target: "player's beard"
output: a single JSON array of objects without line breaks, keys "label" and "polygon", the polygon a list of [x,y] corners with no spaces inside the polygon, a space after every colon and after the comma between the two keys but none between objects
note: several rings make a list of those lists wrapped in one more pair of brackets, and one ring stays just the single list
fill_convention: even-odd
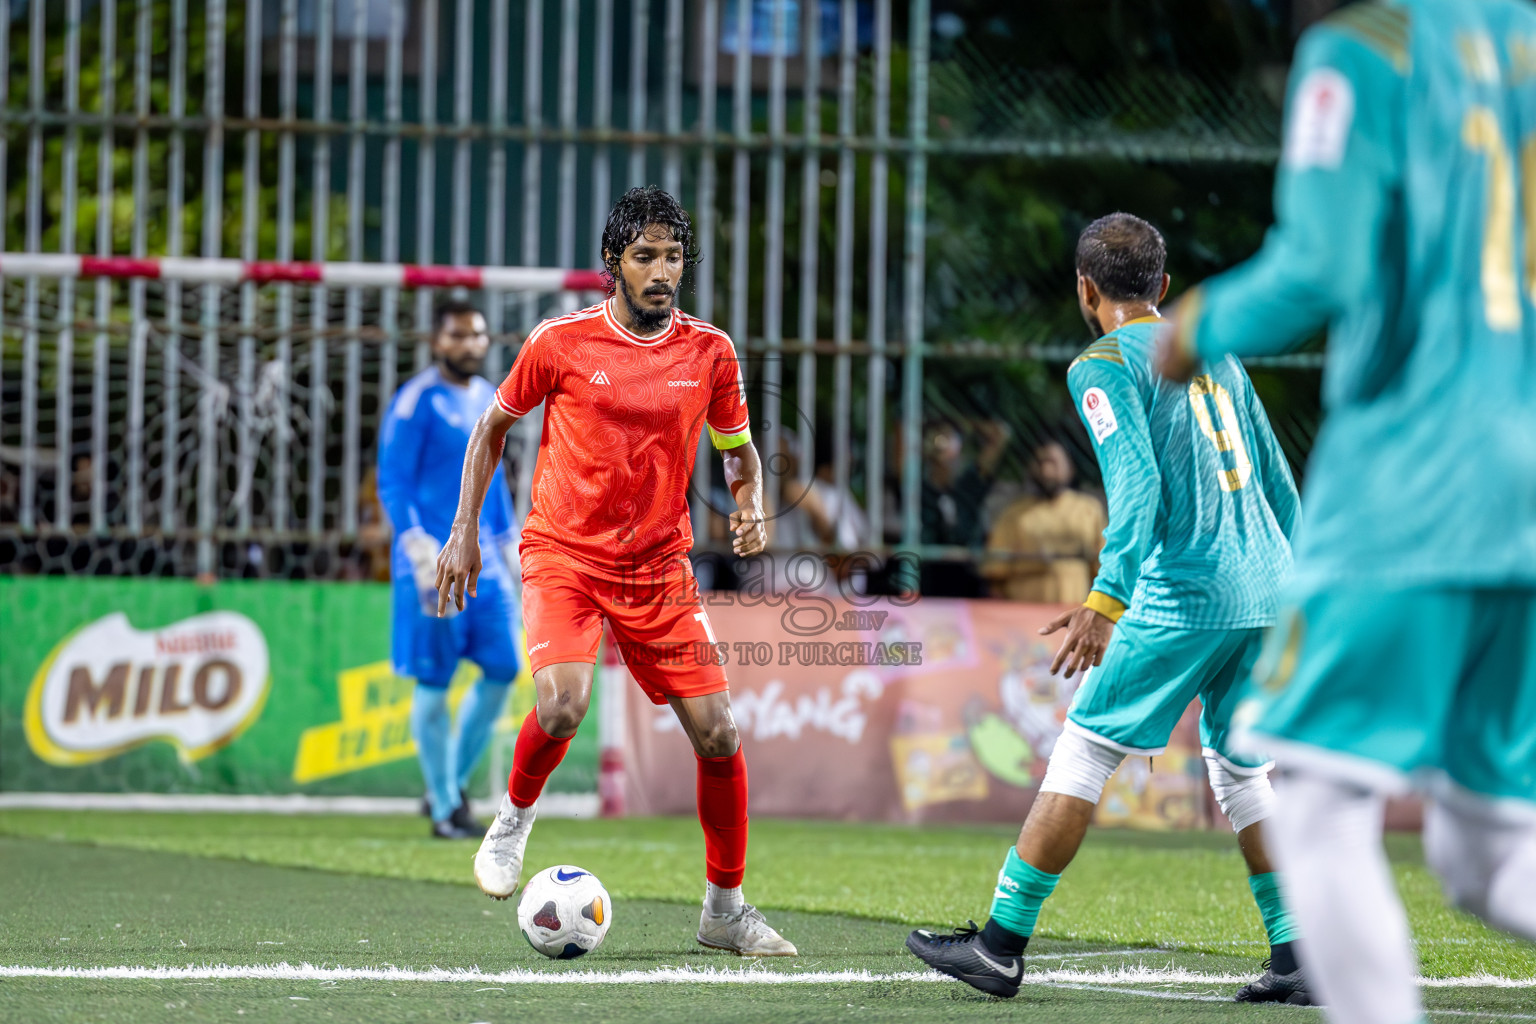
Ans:
[{"label": "player's beard", "polygon": [[466,353],[457,357],[447,356],[441,356],[443,365],[456,377],[460,380],[467,380],[480,372],[484,362],[484,357]]},{"label": "player's beard", "polygon": [[675,292],[668,291],[668,303],[659,309],[640,305],[635,300],[624,277],[620,273],[617,280],[621,297],[625,303],[637,333],[648,334],[661,330],[669,321],[672,310],[672,300],[675,296]]},{"label": "player's beard", "polygon": [[1094,340],[1103,336],[1104,332],[1096,313],[1080,301],[1080,312]]}]

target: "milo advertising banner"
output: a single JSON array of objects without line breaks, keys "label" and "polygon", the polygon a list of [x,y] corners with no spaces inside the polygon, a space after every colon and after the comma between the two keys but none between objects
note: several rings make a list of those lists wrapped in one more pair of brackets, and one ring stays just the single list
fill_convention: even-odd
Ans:
[{"label": "milo advertising banner", "polygon": [[[377,584],[235,581],[206,586],[184,580],[0,577],[0,791],[416,797],[423,791],[408,722],[414,682],[394,676],[389,663],[389,588]],[[752,814],[894,821],[1021,821],[1035,795],[1077,684],[1047,671],[1060,635],[1042,639],[1036,630],[1058,613],[1055,607],[923,598],[911,603],[780,597],[750,601],[735,593],[709,593],[704,604],[718,642],[666,655],[723,660],[730,678],[735,716],[750,757]],[[1159,758],[1128,758],[1105,791],[1098,822],[1162,829],[1210,826],[1217,819],[1205,782],[1193,706]],[[695,798],[694,756],[670,708],[650,704],[619,669],[627,698],[608,709],[623,716],[623,806],[631,814],[693,814]],[[551,792],[593,792],[598,780],[596,707],[551,783]],[[533,694],[526,670],[498,727],[503,763]],[[478,675],[466,662],[453,683],[451,706]]]},{"label": "milo advertising banner", "polygon": [[[408,722],[414,681],[395,677],[389,663],[390,598],[386,585],[235,580],[207,586],[184,580],[0,576],[0,791],[417,796],[423,790]],[[578,739],[553,789],[585,791],[596,788],[596,735]],[[498,730],[509,745],[532,698],[526,668]],[[479,674],[473,666],[462,662],[449,697],[452,706]]]},{"label": "milo advertising banner", "polygon": [[[724,661],[731,683],[733,709],[749,762],[752,814],[893,821],[1022,821],[1036,793],[1079,679],[1050,675],[1049,664],[1063,634],[1042,638],[1036,631],[1061,611],[1058,607],[924,598],[905,605],[880,598],[855,607],[837,598],[762,598],[746,604],[735,594],[706,594],[706,609],[719,642],[707,653]],[[1158,829],[1207,827],[1218,820],[1205,778],[1198,737],[1198,705],[1190,706],[1164,753],[1156,758],[1128,757],[1107,787],[1096,816],[1098,823]],[[693,753],[671,710],[635,696],[627,704],[626,803],[634,813],[691,813],[694,805]]]}]

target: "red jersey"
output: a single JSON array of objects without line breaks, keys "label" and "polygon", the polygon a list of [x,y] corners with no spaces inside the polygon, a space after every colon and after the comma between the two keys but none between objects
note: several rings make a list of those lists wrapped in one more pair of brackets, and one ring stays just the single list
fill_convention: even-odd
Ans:
[{"label": "red jersey", "polygon": [[544,401],[544,422],[532,487],[532,505],[524,527],[521,550],[525,572],[549,560],[615,581],[634,577],[638,568],[680,556],[693,547],[687,492],[701,432],[707,424],[717,449],[733,447],[750,441],[744,385],[734,346],[725,331],[674,309],[668,327],[658,336],[644,339],[620,326],[605,303],[542,322],[528,337],[495,397],[506,413],[520,417]]}]

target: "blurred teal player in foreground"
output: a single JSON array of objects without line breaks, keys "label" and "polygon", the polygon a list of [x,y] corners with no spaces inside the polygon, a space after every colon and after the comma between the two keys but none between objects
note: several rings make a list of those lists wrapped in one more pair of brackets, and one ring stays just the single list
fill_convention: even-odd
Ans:
[{"label": "blurred teal player in foreground", "polygon": [[1041,632],[1068,631],[1051,669],[1089,670],[1076,694],[1029,817],[999,874],[988,924],[944,934],[913,931],[906,946],[928,964],[996,996],[1016,995],[1023,972],[1022,955],[1041,908],[1085,836],[1104,787],[1125,756],[1159,755],[1192,699],[1202,700],[1201,742],[1213,791],[1237,834],[1272,949],[1264,976],[1237,992],[1238,1001],[1307,1003],[1310,997],[1292,945],[1296,934],[1259,830],[1274,803],[1264,759],[1234,751],[1228,729],[1238,689],[1259,657],[1265,629],[1274,623],[1282,577],[1291,567],[1290,537],[1298,518],[1298,497],[1286,462],[1246,373],[1235,358],[1217,358],[1186,386],[1159,380],[1152,365],[1160,319],[1157,307],[1168,289],[1164,240],[1152,225],[1128,214],[1113,214],[1088,225],[1077,243],[1078,296],[1084,318],[1097,338],[1068,369],[1069,388],[1097,449],[1110,505],[1099,574],[1085,606],[1064,614]]},{"label": "blurred teal player in foreground", "polygon": [[[432,340],[434,364],[411,378],[395,394],[381,426],[378,475],[380,500],[395,530],[391,569],[393,584],[392,661],[396,675],[416,679],[410,723],[427,791],[426,800],[434,837],[480,839],[485,828],[471,817],[464,793],[470,776],[487,745],[520,664],[520,617],[516,592],[516,523],[504,474],[498,467],[482,515],[482,536],[487,539],[479,601],[465,611],[437,617],[436,559],[449,531],[461,481],[461,469],[472,426],[493,400],[494,387],[479,374],[489,343],[483,314],[464,302],[446,302],[435,311]],[[456,727],[449,733],[448,689],[461,658],[475,662],[484,672],[459,705]]]},{"label": "blurred teal player in foreground", "polygon": [[1536,303],[1536,5],[1526,0],[1407,0],[1355,4],[1305,34],[1294,62],[1276,199],[1277,224],[1256,258],[1205,285],[1183,302],[1161,362],[1169,377],[1184,378],[1202,360],[1283,351],[1328,325],[1327,419],[1313,451],[1295,575],[1285,594],[1281,620],[1237,714],[1257,744],[1275,751],[1283,768],[1271,839],[1301,925],[1308,973],[1334,1021],[1396,1024],[1423,1021],[1408,925],[1380,844],[1384,798],[1415,786],[1427,794],[1424,852],[1454,902],[1506,930],[1536,939]]}]

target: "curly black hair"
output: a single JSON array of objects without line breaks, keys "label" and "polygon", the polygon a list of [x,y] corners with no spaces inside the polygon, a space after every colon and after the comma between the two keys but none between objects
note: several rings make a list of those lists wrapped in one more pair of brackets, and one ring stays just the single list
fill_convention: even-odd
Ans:
[{"label": "curly black hair", "polygon": [[685,266],[696,265],[701,255],[695,243],[689,215],[677,199],[655,185],[628,189],[617,201],[611,211],[602,235],[605,269],[611,278],[616,278],[623,252],[652,224],[667,228],[674,239],[682,245]]},{"label": "curly black hair", "polygon": [[446,329],[448,320],[452,317],[475,314],[483,314],[479,308],[471,303],[461,300],[446,300],[436,305],[433,311],[432,332],[434,336]]},{"label": "curly black hair", "polygon": [[1166,258],[1166,247],[1162,235],[1148,222],[1128,213],[1116,212],[1095,220],[1084,229],[1078,240],[1076,251],[1076,270],[1093,283],[1106,298],[1115,301],[1157,301],[1161,290]]}]

